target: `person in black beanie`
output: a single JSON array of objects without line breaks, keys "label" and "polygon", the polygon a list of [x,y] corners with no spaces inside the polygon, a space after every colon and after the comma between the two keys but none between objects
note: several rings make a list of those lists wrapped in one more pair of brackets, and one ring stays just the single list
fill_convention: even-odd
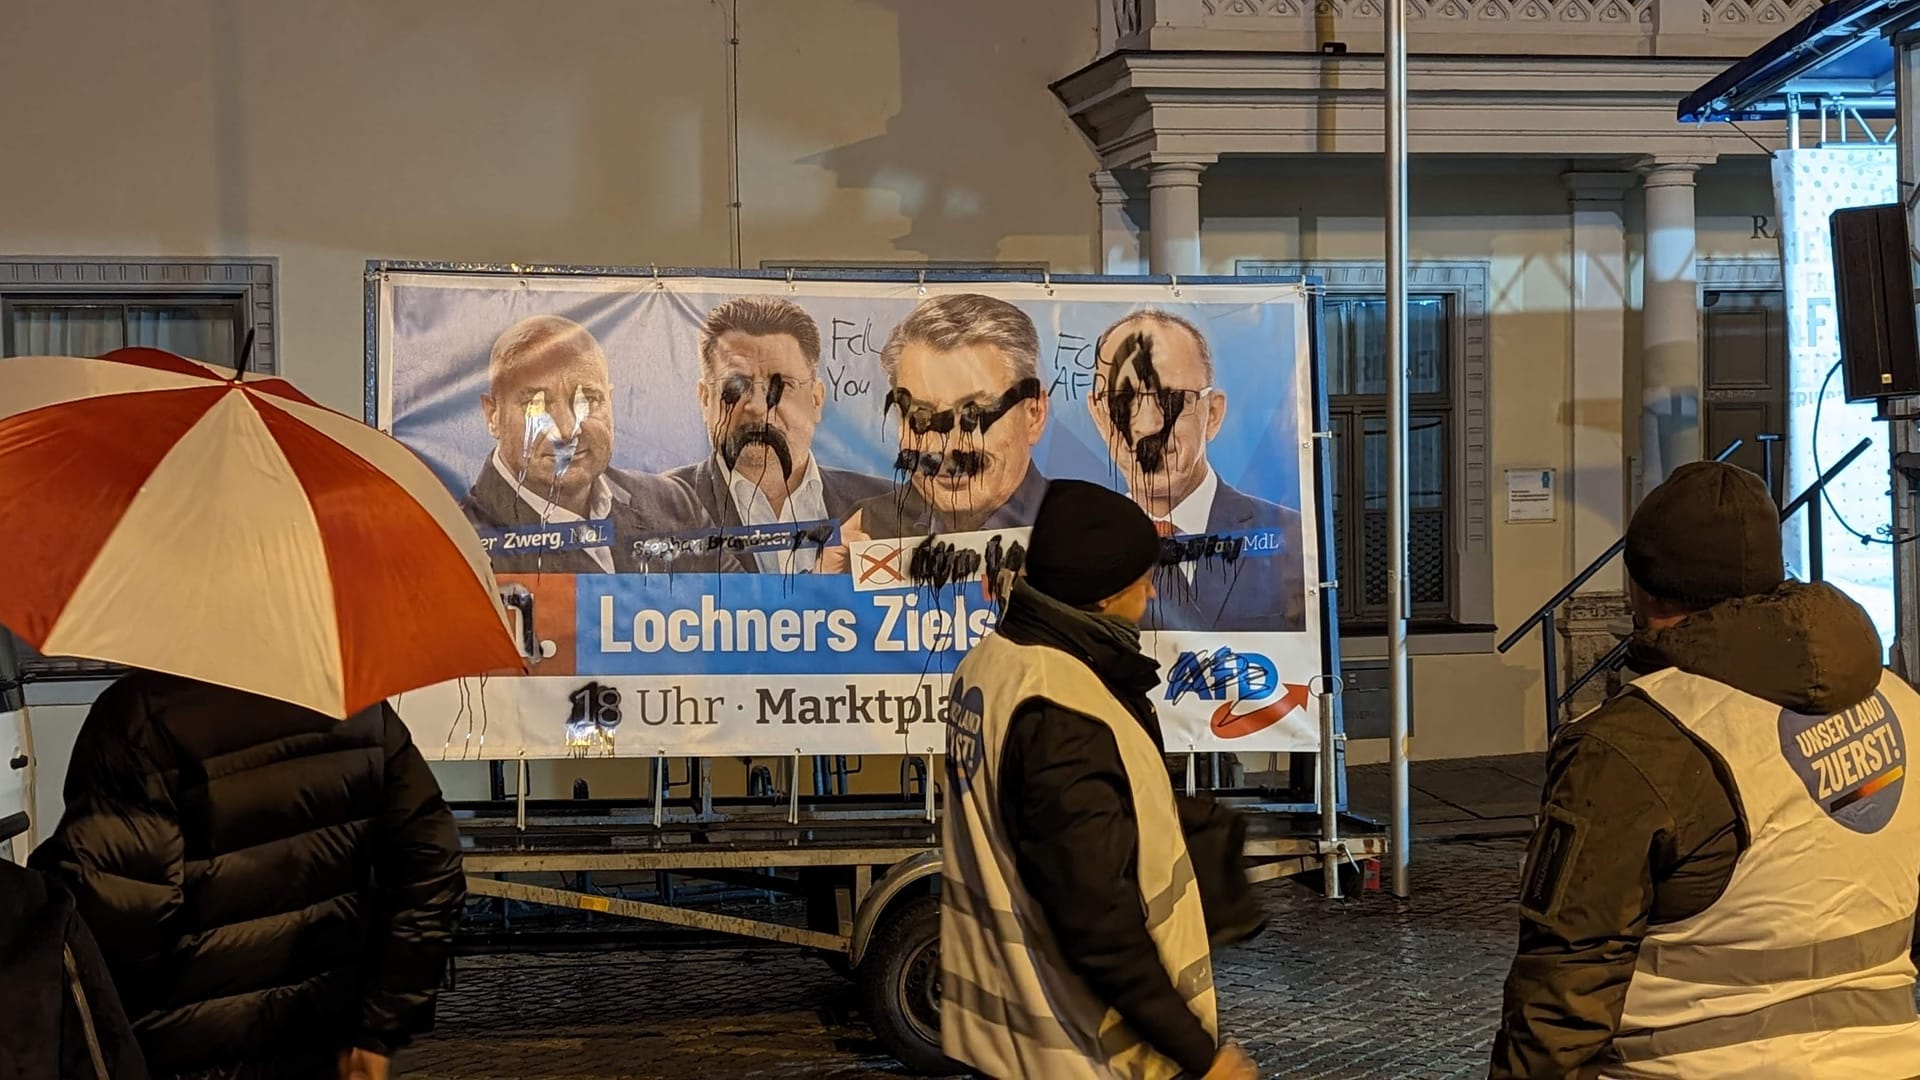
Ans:
[{"label": "person in black beanie", "polygon": [[[1162,736],[1150,694],[1159,681],[1158,663],[1141,651],[1138,624],[1151,598],[1162,542],[1150,519],[1128,497],[1096,484],[1060,479],[1050,483],[1037,511],[1022,578],[997,584],[1009,601],[994,634],[975,646],[954,674],[944,843],[942,1036],[944,1052],[988,1076],[1141,1076],[1252,1077],[1258,1074],[1243,1050],[1219,1044],[1204,915],[1163,758]],[[1033,1022],[1008,1024],[1016,1010]]]},{"label": "person in black beanie", "polygon": [[1636,627],[1628,658],[1636,679],[1602,706],[1562,728],[1549,751],[1542,807],[1521,879],[1519,947],[1508,977],[1490,1073],[1493,1078],[1908,1076],[1920,1068],[1920,1025],[1914,1011],[1914,912],[1920,900],[1920,798],[1902,794],[1907,735],[1920,723],[1920,695],[1882,668],[1879,632],[1859,605],[1829,585],[1786,580],[1777,508],[1759,477],[1727,464],[1697,463],[1681,467],[1641,502],[1626,531],[1625,560]]}]

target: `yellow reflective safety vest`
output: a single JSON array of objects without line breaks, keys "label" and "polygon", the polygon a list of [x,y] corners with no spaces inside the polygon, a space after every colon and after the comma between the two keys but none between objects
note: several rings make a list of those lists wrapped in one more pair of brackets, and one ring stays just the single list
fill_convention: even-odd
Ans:
[{"label": "yellow reflective safety vest", "polygon": [[1037,697],[1103,722],[1112,730],[1130,783],[1139,836],[1138,879],[1147,926],[1173,984],[1210,1034],[1218,1034],[1215,996],[1204,915],[1162,754],[1139,723],[1084,664],[1053,648],[1017,645],[994,633],[975,646],[957,667],[952,681],[946,774],[941,930],[943,1051],[994,1078],[1137,1078],[1159,1080],[1177,1075],[1181,1068],[1147,1044],[1067,966],[1042,911],[1017,876],[1013,846],[998,812],[999,763],[1008,725],[1017,706]]},{"label": "yellow reflective safety vest", "polygon": [[1891,1078],[1920,1075],[1920,1021],[1915,1021],[1915,969],[1909,957],[1920,894],[1920,790],[1910,793],[1909,733],[1920,728],[1920,695],[1888,672],[1869,700],[1829,717],[1796,714],[1712,680],[1671,669],[1639,679],[1632,686],[1691,732],[1729,776],[1748,842],[1722,895],[1697,916],[1650,928],[1638,955],[1606,1077]]}]

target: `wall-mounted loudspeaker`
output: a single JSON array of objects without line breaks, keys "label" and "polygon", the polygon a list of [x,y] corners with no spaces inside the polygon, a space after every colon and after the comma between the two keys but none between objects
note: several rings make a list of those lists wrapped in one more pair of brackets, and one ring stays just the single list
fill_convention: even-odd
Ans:
[{"label": "wall-mounted loudspeaker", "polygon": [[1900,203],[1838,210],[1831,217],[1836,311],[1847,401],[1855,402],[1920,393],[1920,331],[1917,327],[1911,241],[1906,210]]}]

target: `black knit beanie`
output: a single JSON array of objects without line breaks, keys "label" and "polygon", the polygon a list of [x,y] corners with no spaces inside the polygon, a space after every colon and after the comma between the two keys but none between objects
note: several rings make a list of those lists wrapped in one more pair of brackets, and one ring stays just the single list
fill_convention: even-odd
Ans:
[{"label": "black knit beanie", "polygon": [[1719,462],[1699,462],[1682,465],[1640,502],[1626,532],[1625,559],[1628,572],[1640,588],[1659,599],[1700,606],[1770,591],[1785,579],[1778,509],[1759,476],[1738,467]]},{"label": "black knit beanie", "polygon": [[1120,593],[1158,564],[1162,543],[1150,517],[1128,497],[1102,485],[1076,480],[1051,480],[1036,514],[1025,563],[1026,580],[1034,589],[1064,604],[1082,608]]}]

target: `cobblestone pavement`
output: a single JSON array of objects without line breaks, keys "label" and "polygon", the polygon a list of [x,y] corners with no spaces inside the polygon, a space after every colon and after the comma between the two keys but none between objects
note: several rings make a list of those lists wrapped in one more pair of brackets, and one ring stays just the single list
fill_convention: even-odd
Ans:
[{"label": "cobblestone pavement", "polygon": [[[1261,886],[1274,923],[1260,940],[1218,957],[1216,976],[1229,1035],[1247,1046],[1269,1076],[1406,1080],[1483,1075],[1515,929],[1512,901],[1525,842],[1503,839],[1425,844],[1416,855],[1413,898],[1403,905],[1380,890],[1337,905],[1288,882]],[[852,986],[817,960],[790,949],[751,949],[496,956],[461,960],[456,988],[442,997],[438,1034],[401,1058],[407,1076],[432,1078],[759,1077],[879,1078],[904,1076],[859,1020]]]}]

